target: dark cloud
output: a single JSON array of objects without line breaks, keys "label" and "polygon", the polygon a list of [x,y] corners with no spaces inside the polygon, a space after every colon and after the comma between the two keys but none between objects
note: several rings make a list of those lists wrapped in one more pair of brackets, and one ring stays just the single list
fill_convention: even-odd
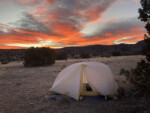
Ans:
[{"label": "dark cloud", "polygon": [[[8,26],[9,25],[5,25],[0,23],[0,35],[3,36],[7,35],[6,36],[10,35],[15,36],[38,36],[38,33],[37,35],[34,31],[32,32],[33,31],[29,32],[22,29],[17,28]],[[5,37],[3,37],[3,38],[7,38]],[[20,39],[21,39],[21,38],[20,37]],[[2,37],[1,37],[1,38],[2,38]]]},{"label": "dark cloud", "polygon": [[23,15],[22,19],[21,19],[14,24],[18,29],[30,31],[38,32],[51,35],[57,35],[59,34],[54,34],[50,28],[47,26],[50,26],[46,24],[41,21],[39,21],[39,19],[28,13],[23,13]]},{"label": "dark cloud", "polygon": [[[101,17],[103,12],[107,10],[116,0],[73,0],[42,0],[44,1],[38,0],[26,0],[28,1],[20,0],[15,0],[19,3],[26,6],[28,5],[33,7],[34,6],[39,10],[38,8],[41,8],[44,3],[45,5],[43,6],[47,8],[46,12],[45,10],[37,19],[37,16],[33,14],[34,15],[32,15],[28,13],[24,13],[22,19],[20,20],[16,23],[18,28],[25,30],[30,30],[39,32],[47,34],[54,35],[63,36],[63,34],[58,34],[60,33],[55,34],[54,31],[58,31],[57,30],[56,26],[66,27],[66,25],[69,26],[70,30],[76,30],[79,32],[87,22],[92,21],[96,19]],[[46,21],[45,19],[46,17]]]},{"label": "dark cloud", "polygon": [[72,27],[80,30],[85,23],[89,21],[92,21],[100,17],[104,11],[106,11],[116,0],[84,0],[55,0],[53,4],[50,7],[47,14],[52,18],[54,18],[53,22],[57,24],[57,22],[65,23],[65,24],[67,23],[71,25],[72,25]]},{"label": "dark cloud", "polygon": [[108,22],[102,26],[102,29],[101,26],[95,30],[96,31],[92,34],[91,34],[88,36],[86,37],[90,37],[97,36],[104,37],[104,34],[108,33],[115,34],[119,32],[120,31],[121,33],[121,31],[126,33],[130,32],[131,29],[137,28],[140,27],[138,28],[143,28],[143,32],[144,30],[145,23],[142,22],[136,18],[131,18],[127,19],[123,19],[117,20],[114,22]]},{"label": "dark cloud", "polygon": [[46,25],[39,21],[34,18],[33,15],[32,15],[28,13],[24,13],[23,16],[23,18],[17,22],[17,27],[21,28],[19,29],[28,30],[35,31],[47,33],[49,32],[49,29]]}]

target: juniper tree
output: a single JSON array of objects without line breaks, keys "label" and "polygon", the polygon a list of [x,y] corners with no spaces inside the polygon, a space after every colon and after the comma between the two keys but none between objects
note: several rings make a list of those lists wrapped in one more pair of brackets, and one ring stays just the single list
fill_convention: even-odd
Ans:
[{"label": "juniper tree", "polygon": [[125,75],[127,79],[128,80],[138,88],[142,95],[143,94],[149,96],[150,96],[150,62],[149,64],[150,60],[150,0],[140,0],[142,8],[139,8],[139,16],[138,18],[142,21],[146,22],[145,28],[146,28],[148,34],[144,34],[144,39],[146,43],[146,56],[147,62],[144,60],[140,60],[142,61],[138,62],[136,68],[128,70],[124,69],[121,69],[120,74],[121,75]]},{"label": "juniper tree", "polygon": [[146,43],[146,58],[150,63],[150,37],[149,39],[150,35],[150,0],[141,0],[140,2],[142,7],[140,8],[139,9],[139,17],[138,18],[142,21],[146,22],[145,28],[146,28],[148,35],[146,34],[144,34],[144,38]]}]

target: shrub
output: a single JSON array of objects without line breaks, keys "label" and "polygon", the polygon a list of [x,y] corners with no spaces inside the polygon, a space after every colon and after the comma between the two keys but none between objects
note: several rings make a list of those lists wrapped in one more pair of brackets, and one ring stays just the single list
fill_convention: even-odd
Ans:
[{"label": "shrub", "polygon": [[111,57],[111,54],[103,54],[99,57],[106,57],[107,58]]},{"label": "shrub", "polygon": [[10,62],[8,60],[5,60],[1,61],[1,64],[8,64]]},{"label": "shrub", "polygon": [[126,69],[121,69],[120,74],[121,75],[125,75],[128,81],[129,79],[130,83],[134,84],[139,90],[143,92],[143,90],[146,95],[150,93],[150,63],[145,61],[146,60],[141,60],[141,61],[137,63],[137,65],[135,69],[125,70]]},{"label": "shrub", "polygon": [[125,94],[124,88],[121,87],[120,86],[117,90],[119,97],[122,98]]},{"label": "shrub", "polygon": [[57,53],[56,56],[57,56],[56,59],[59,60],[67,60],[67,54],[64,52],[59,52],[61,53]]},{"label": "shrub", "polygon": [[110,58],[112,56],[110,54],[106,54],[105,56],[106,58]]},{"label": "shrub", "polygon": [[90,58],[90,54],[85,52],[81,53],[80,52],[80,57],[83,58]]},{"label": "shrub", "polygon": [[112,54],[112,56],[121,56],[121,53],[118,51],[113,51]]},{"label": "shrub", "polygon": [[54,50],[49,48],[44,47],[40,48],[36,48],[32,47],[28,49],[27,49],[24,56],[24,66],[28,67],[33,66],[42,66],[51,65],[55,63],[55,61],[56,55]]}]

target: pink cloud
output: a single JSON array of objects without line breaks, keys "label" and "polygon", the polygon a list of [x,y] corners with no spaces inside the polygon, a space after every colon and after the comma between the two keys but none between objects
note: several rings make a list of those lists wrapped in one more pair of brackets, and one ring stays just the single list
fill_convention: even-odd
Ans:
[{"label": "pink cloud", "polygon": [[48,9],[46,7],[43,7],[39,8],[29,12],[30,13],[33,15],[39,15],[44,14],[44,12]]},{"label": "pink cloud", "polygon": [[137,3],[141,0],[132,0]]},{"label": "pink cloud", "polygon": [[40,0],[14,0],[17,2],[22,5],[33,6],[31,7],[36,6],[41,6],[39,5],[43,2]]}]

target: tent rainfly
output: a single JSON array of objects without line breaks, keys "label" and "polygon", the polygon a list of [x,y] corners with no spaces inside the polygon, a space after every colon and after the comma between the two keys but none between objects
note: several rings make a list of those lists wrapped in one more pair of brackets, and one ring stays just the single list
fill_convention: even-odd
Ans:
[{"label": "tent rainfly", "polygon": [[[103,95],[105,96],[110,95],[117,94],[117,89],[118,87],[115,80],[113,75],[109,67],[106,65],[102,63],[94,62],[79,62],[81,63],[76,63],[69,66],[64,69],[60,72],[56,78],[52,87],[50,90],[51,91],[61,94],[67,95],[77,100],[78,100],[81,95],[84,96],[90,96]],[[92,90],[93,91],[86,91],[86,87],[87,83],[88,83]]]}]

